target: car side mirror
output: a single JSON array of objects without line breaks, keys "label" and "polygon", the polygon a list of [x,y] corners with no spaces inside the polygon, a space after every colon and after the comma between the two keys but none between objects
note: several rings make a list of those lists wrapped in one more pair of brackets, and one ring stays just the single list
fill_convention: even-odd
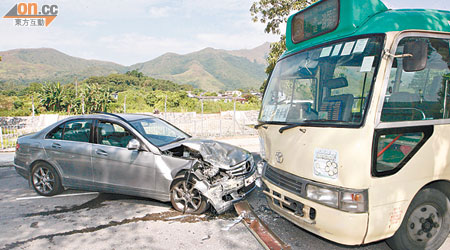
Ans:
[{"label": "car side mirror", "polygon": [[424,70],[427,64],[428,52],[428,44],[426,41],[422,40],[420,41],[409,41],[405,43],[403,52],[404,54],[408,54],[412,55],[403,59],[403,68],[405,72],[414,72]]},{"label": "car side mirror", "polygon": [[130,150],[138,150],[142,147],[141,146],[140,142],[136,139],[132,139],[128,142],[127,147],[127,149]]}]

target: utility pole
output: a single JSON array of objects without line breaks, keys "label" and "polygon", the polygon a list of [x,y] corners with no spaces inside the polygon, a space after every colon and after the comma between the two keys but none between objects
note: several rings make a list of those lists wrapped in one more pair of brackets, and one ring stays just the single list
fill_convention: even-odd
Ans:
[{"label": "utility pole", "polygon": [[85,114],[85,107],[84,96],[82,96],[82,114]]},{"label": "utility pole", "polygon": [[124,97],[124,104],[123,105],[124,113],[126,113],[126,94]]},{"label": "utility pole", "polygon": [[34,98],[34,93],[32,96],[32,115],[33,119],[35,115],[35,111]]},{"label": "utility pole", "polygon": [[76,96],[77,98],[78,94],[78,84],[77,79],[76,77],[75,82]]}]

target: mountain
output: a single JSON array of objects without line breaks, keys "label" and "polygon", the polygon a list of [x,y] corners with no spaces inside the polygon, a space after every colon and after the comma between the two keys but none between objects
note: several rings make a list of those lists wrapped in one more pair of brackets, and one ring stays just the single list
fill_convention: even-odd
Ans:
[{"label": "mountain", "polygon": [[107,75],[113,73],[126,73],[127,67],[115,63],[96,60],[88,60],[67,55],[54,49],[46,48],[38,48],[36,49],[18,49],[0,52],[2,59],[0,63],[0,81],[13,82],[17,84],[21,84],[33,82],[58,81],[65,83],[74,81],[76,77],[81,80],[91,76]]},{"label": "mountain", "polygon": [[96,60],[88,60],[68,55],[54,49],[47,48],[27,49],[18,49],[0,52],[2,59],[0,63],[0,82],[8,82],[18,84],[27,84],[33,82],[45,82],[58,81],[62,83],[73,82],[76,78],[80,81],[91,76],[103,76],[115,73],[124,73],[130,70],[136,69],[151,77],[170,80],[180,84],[190,84],[208,91],[227,90],[242,88],[258,88],[266,77],[264,72],[265,66],[265,58],[269,49],[268,42],[253,49],[247,50],[235,50],[231,51],[208,48],[195,52],[183,55],[172,53],[167,53],[155,59],[127,67],[116,63]]},{"label": "mountain", "polygon": [[265,68],[265,56],[268,51],[268,46],[265,44],[251,50],[240,50],[230,51],[208,48],[195,52],[184,55],[180,55],[172,53],[167,53],[153,60],[136,64],[129,67],[132,69],[136,69],[151,77],[170,80],[179,83],[186,83],[209,91],[228,90],[242,88],[258,88],[267,76],[264,72]]},{"label": "mountain", "polygon": [[229,53],[236,56],[244,57],[253,62],[259,63],[264,65],[268,63],[266,63],[266,58],[270,49],[270,44],[271,43],[267,42],[255,48],[251,49],[233,50],[227,52]]}]

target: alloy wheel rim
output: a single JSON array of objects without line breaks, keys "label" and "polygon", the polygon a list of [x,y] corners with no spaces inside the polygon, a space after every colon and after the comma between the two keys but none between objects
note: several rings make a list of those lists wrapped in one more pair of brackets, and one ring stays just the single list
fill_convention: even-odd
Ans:
[{"label": "alloy wheel rim", "polygon": [[180,181],[174,187],[172,192],[174,202],[177,209],[178,210],[189,213],[197,211],[200,207],[202,199],[200,192],[193,187],[195,186],[191,183],[186,183],[186,181]]},{"label": "alloy wheel rim", "polygon": [[408,219],[407,229],[409,237],[419,244],[424,244],[433,239],[439,232],[441,228],[442,222],[442,217],[434,206],[427,204],[418,207],[413,211]]},{"label": "alloy wheel rim", "polygon": [[46,194],[52,192],[54,188],[55,182],[55,178],[53,173],[48,168],[44,167],[40,167],[34,172],[33,177],[33,184],[36,189],[40,192]]}]

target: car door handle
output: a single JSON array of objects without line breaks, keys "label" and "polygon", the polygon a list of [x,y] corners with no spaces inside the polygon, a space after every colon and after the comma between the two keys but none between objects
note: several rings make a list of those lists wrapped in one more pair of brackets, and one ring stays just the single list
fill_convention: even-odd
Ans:
[{"label": "car door handle", "polygon": [[52,148],[61,148],[61,145],[57,143],[53,143],[52,146]]},{"label": "car door handle", "polygon": [[105,151],[100,149],[96,149],[95,153],[96,151],[96,154],[104,156],[108,156],[108,153]]}]

